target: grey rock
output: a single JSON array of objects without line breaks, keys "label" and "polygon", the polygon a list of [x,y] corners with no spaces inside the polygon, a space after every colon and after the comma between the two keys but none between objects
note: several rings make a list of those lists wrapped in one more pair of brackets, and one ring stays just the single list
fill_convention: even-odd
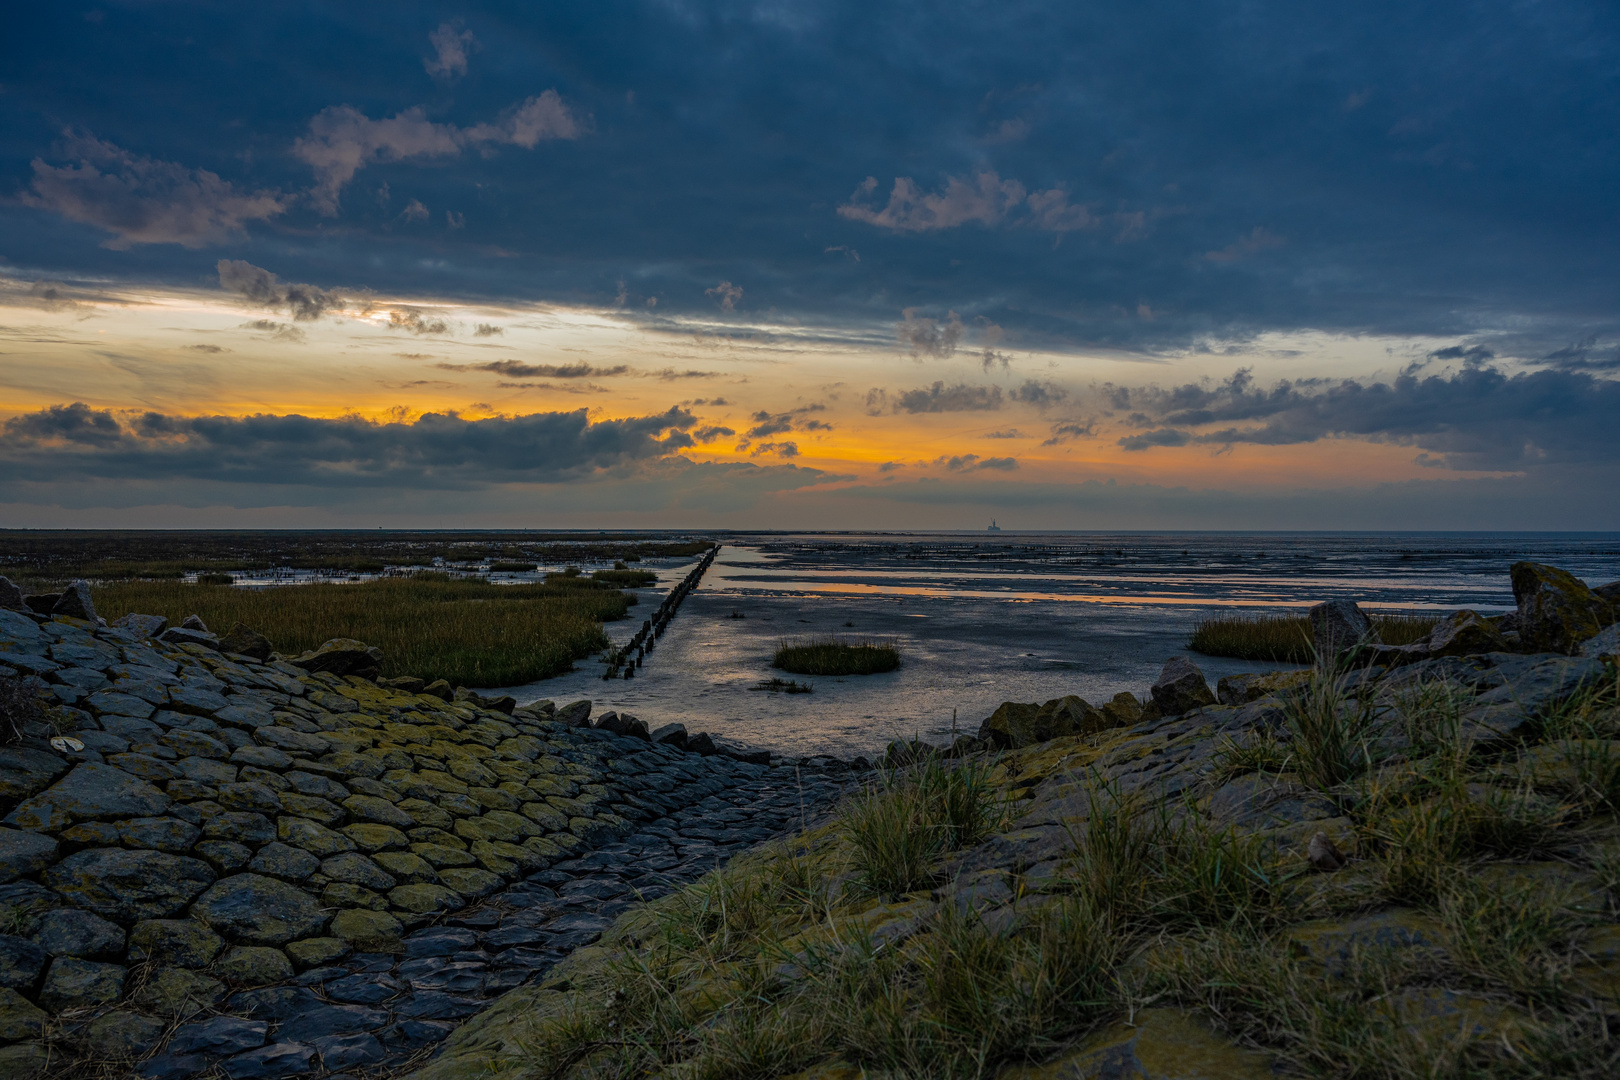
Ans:
[{"label": "grey rock", "polygon": [[683,748],[687,745],[688,735],[687,730],[683,724],[677,722],[663,725],[650,732],[650,739],[654,744],[670,745],[679,748]]},{"label": "grey rock", "polygon": [[121,956],[125,951],[126,937],[122,928],[91,913],[72,908],[61,908],[48,912],[39,918],[31,936],[33,941],[51,955],[90,958]]},{"label": "grey rock", "polygon": [[588,724],[592,707],[592,702],[588,700],[580,700],[558,708],[553,716],[555,720],[571,728],[579,728],[584,727]]},{"label": "grey rock", "polygon": [[369,672],[375,672],[382,660],[382,650],[353,639],[338,638],[328,641],[318,648],[290,660],[293,665],[310,672],[331,672],[339,676],[353,674],[364,675]]},{"label": "grey rock", "polygon": [[248,867],[253,872],[300,882],[304,880],[321,868],[320,860],[307,851],[278,842],[272,842],[260,850]]},{"label": "grey rock", "polygon": [[121,692],[114,688],[110,688],[93,693],[86,701],[87,706],[98,715],[116,715],[133,717],[144,720],[149,719],[156,710],[155,705],[139,696]]},{"label": "grey rock", "polygon": [[235,766],[208,757],[187,756],[174,763],[173,768],[182,778],[215,787],[234,782],[237,776],[237,770]]},{"label": "grey rock", "polygon": [[259,743],[272,746],[284,751],[299,753],[307,757],[313,757],[329,752],[333,746],[329,741],[316,735],[306,733],[275,725],[258,728],[253,735]]},{"label": "grey rock", "polygon": [[211,963],[225,945],[222,939],[195,919],[156,919],[137,922],[129,933],[129,959],[133,962],[149,961],[157,965],[192,969],[204,967]]},{"label": "grey rock", "polygon": [[334,980],[325,985],[324,992],[335,1001],[351,1004],[376,1005],[397,996],[402,989],[398,981],[388,975],[361,973]]},{"label": "grey rock", "polygon": [[130,613],[114,621],[112,626],[129,632],[142,638],[155,638],[162,634],[168,625],[167,617]]},{"label": "grey rock", "polygon": [[218,643],[217,637],[210,633],[182,627],[171,627],[160,635],[159,640],[169,644],[194,644],[209,648],[216,648]]},{"label": "grey rock", "polygon": [[13,935],[0,934],[0,987],[31,994],[50,958],[47,952],[37,944],[25,938]]},{"label": "grey rock", "polygon": [[293,758],[282,751],[271,747],[257,746],[243,746],[233,752],[229,760],[236,765],[250,765],[255,767],[278,771],[288,769],[293,763]]},{"label": "grey rock", "polygon": [[19,653],[39,656],[45,653],[49,640],[34,620],[27,615],[5,608],[0,608],[0,652]]},{"label": "grey rock", "polygon": [[51,680],[74,688],[85,695],[108,686],[111,682],[103,672],[90,667],[65,667],[51,673]]},{"label": "grey rock", "polygon": [[52,614],[87,620],[93,623],[98,619],[91,594],[91,587],[87,581],[80,579],[70,583],[60,595],[52,608]]},{"label": "grey rock", "polygon": [[0,798],[10,800],[25,799],[42,791],[69,768],[68,764],[54,754],[18,747],[0,748]]},{"label": "grey rock", "polygon": [[435,927],[413,933],[404,939],[406,955],[411,958],[445,956],[477,948],[477,935],[470,930],[448,927]]},{"label": "grey rock", "polygon": [[369,858],[358,853],[352,852],[330,857],[321,862],[320,869],[323,874],[334,881],[357,885],[379,891],[385,891],[398,885],[398,881]]},{"label": "grey rock", "polygon": [[220,874],[229,874],[241,869],[249,862],[253,855],[253,851],[245,845],[231,841],[215,840],[205,840],[196,844],[193,849],[194,854],[206,860],[219,870]]},{"label": "grey rock", "polygon": [[423,991],[417,993],[410,999],[397,1007],[396,1013],[403,1017],[422,1019],[457,1019],[473,1015],[482,1009],[483,1003],[476,999],[462,997],[439,991]]},{"label": "grey rock", "polygon": [[1320,663],[1336,663],[1358,648],[1380,643],[1369,619],[1354,602],[1346,600],[1332,600],[1312,607],[1308,614],[1313,636],[1313,644]]},{"label": "grey rock", "polygon": [[76,730],[73,736],[84,743],[87,749],[96,751],[105,755],[127,752],[130,745],[129,741],[120,736],[98,730]]},{"label": "grey rock", "polygon": [[304,1074],[313,1071],[315,1052],[312,1047],[292,1042],[279,1042],[271,1046],[249,1051],[227,1059],[221,1063],[222,1071],[232,1080],[256,1080]]},{"label": "grey rock", "polygon": [[269,813],[279,813],[282,808],[282,801],[272,789],[262,784],[237,782],[220,786],[217,802],[234,811]]},{"label": "grey rock", "polygon": [[119,835],[125,846],[181,854],[189,850],[202,833],[198,826],[170,817],[149,817],[126,820],[118,823]]},{"label": "grey rock", "polygon": [[222,651],[251,657],[263,661],[269,660],[273,652],[273,647],[269,639],[253,630],[241,622],[237,622],[227,634],[220,639],[219,647]]},{"label": "grey rock", "polygon": [[58,957],[52,961],[39,994],[40,1004],[56,1013],[66,1009],[105,1004],[118,1000],[122,993],[127,971],[122,965],[92,961],[71,957]]},{"label": "grey rock", "polygon": [[115,921],[128,923],[143,919],[165,918],[177,913],[216,879],[213,869],[198,859],[151,850],[139,851],[98,848],[77,852],[48,869],[43,876],[46,885],[80,907]]},{"label": "grey rock", "polygon": [[328,917],[309,894],[286,882],[256,874],[242,874],[216,881],[193,905],[192,912],[211,928],[229,938],[251,944],[282,945],[294,939],[315,936],[325,927]]},{"label": "grey rock", "polygon": [[183,686],[170,691],[169,700],[172,706],[179,712],[206,715],[210,715],[229,706],[231,702],[218,692],[203,687],[191,686]]},{"label": "grey rock", "polygon": [[1616,657],[1620,655],[1620,623],[1609,627],[1581,643],[1579,655],[1586,658]]},{"label": "grey rock", "polygon": [[228,1016],[217,1016],[206,1020],[182,1025],[176,1031],[167,1048],[168,1053],[189,1054],[193,1053],[232,1054],[264,1046],[269,1024],[262,1020],[249,1020]]},{"label": "grey rock", "polygon": [[118,1059],[137,1058],[147,1053],[158,1045],[167,1026],[163,1021],[133,1012],[118,1010],[98,1017],[87,1026],[81,1039],[83,1045],[97,1055]]},{"label": "grey rock", "polygon": [[1216,704],[1216,698],[1209,688],[1201,670],[1186,657],[1172,657],[1163,664],[1159,678],[1151,688],[1152,699],[1162,715],[1171,716],[1180,715],[1194,709]]},{"label": "grey rock", "polygon": [[0,575],[0,608],[19,611],[26,610],[21,590],[6,577]]},{"label": "grey rock", "polygon": [[427,1020],[405,1019],[381,1032],[382,1037],[389,1045],[408,1050],[416,1050],[439,1043],[455,1029],[455,1024]]},{"label": "grey rock", "polygon": [[0,828],[0,884],[5,884],[43,869],[55,861],[58,845],[56,840],[45,834],[10,828]]},{"label": "grey rock", "polygon": [[386,1010],[354,1005],[332,1006],[319,1002],[317,1007],[287,1020],[278,1031],[279,1038],[301,1041],[360,1031],[372,1031],[385,1025],[390,1017]]},{"label": "grey rock", "polygon": [[[156,783],[161,783],[178,778],[178,774],[167,762],[157,755],[156,744],[132,740],[132,752],[112,756],[107,763],[129,774]],[[170,757],[174,752],[168,751]]]},{"label": "grey rock", "polygon": [[363,1033],[340,1035],[314,1040],[312,1044],[320,1056],[323,1067],[328,1070],[336,1070],[380,1062],[387,1056],[383,1046],[374,1035]]}]

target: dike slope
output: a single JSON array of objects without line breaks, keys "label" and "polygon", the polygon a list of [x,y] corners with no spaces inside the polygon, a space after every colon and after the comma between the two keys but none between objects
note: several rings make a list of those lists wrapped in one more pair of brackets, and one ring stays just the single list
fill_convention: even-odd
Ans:
[{"label": "dike slope", "polygon": [[0,676],[39,676],[61,705],[18,746],[0,749],[0,1076],[101,1075],[167,1080],[219,1070],[236,1079],[394,1067],[426,1051],[486,1003],[590,940],[635,898],[658,896],[787,827],[842,790],[842,764],[826,759],[773,764],[686,752],[608,714],[606,727],[585,727],[588,701],[556,711],[548,701],[518,710],[400,690],[342,670],[376,669],[362,644],[338,642],[292,662],[220,651],[213,636],[135,617],[122,626],[0,608]]}]

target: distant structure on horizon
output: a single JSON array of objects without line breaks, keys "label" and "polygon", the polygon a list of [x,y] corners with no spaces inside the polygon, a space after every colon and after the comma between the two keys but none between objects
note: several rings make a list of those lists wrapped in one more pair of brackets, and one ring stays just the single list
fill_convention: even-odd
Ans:
[{"label": "distant structure on horizon", "polygon": [[987,530],[989,532],[997,532],[1002,531],[998,524],[993,519]]}]

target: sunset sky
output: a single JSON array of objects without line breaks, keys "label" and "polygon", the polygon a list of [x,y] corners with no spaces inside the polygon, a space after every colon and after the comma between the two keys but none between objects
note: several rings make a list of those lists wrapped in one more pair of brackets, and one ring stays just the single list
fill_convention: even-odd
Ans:
[{"label": "sunset sky", "polygon": [[13,11],[0,58],[0,527],[527,527],[1020,528],[1620,529],[1620,8],[1601,2],[983,4],[602,2],[583,4],[47,4]]}]

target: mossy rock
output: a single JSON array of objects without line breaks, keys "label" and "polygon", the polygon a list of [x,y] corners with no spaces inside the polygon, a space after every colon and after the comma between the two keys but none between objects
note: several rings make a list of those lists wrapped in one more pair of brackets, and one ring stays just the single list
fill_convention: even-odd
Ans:
[{"label": "mossy rock", "polygon": [[1116,726],[1107,714],[1074,695],[1068,695],[1042,704],[1005,702],[981,724],[977,737],[1000,748],[1021,748],[1059,737],[1088,734]]},{"label": "mossy rock", "polygon": [[332,920],[331,931],[333,935],[347,942],[361,952],[395,952],[399,950],[403,927],[399,920],[386,913],[362,909],[348,909],[337,914]]}]

